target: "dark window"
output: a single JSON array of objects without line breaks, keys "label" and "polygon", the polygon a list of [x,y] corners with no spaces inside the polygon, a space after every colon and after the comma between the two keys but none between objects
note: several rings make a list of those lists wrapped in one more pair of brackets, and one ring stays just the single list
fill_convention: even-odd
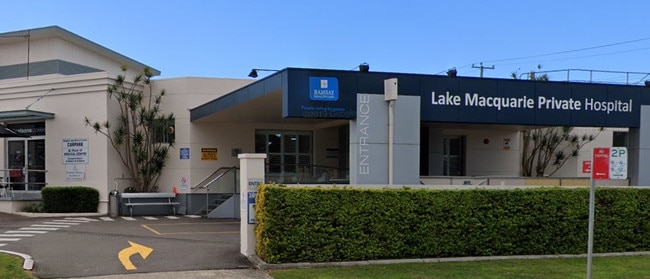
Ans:
[{"label": "dark window", "polygon": [[270,181],[281,183],[291,183],[302,175],[311,175],[312,170],[312,136],[311,132],[288,131],[256,131],[255,140],[255,147],[256,153],[267,153],[267,176]]},{"label": "dark window", "polygon": [[627,147],[629,146],[629,142],[628,138],[629,133],[626,131],[614,131],[613,134],[613,147]]},{"label": "dark window", "polygon": [[168,143],[172,144],[175,140],[175,121],[157,121],[154,125],[152,133],[154,143]]},{"label": "dark window", "polygon": [[465,175],[464,163],[465,161],[465,138],[462,136],[456,136],[454,137],[445,137],[443,140],[443,175],[448,176],[461,176]]}]

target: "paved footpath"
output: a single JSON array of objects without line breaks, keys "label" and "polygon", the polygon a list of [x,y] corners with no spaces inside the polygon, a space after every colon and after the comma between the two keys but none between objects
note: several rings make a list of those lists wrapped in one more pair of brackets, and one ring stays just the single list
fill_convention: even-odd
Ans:
[{"label": "paved footpath", "polygon": [[216,278],[223,279],[272,279],[272,277],[263,271],[250,269],[234,269],[230,270],[209,270],[193,271],[171,272],[149,273],[109,275],[89,277],[85,277],[67,278],[70,279],[177,279],[181,278],[186,279],[212,279]]}]

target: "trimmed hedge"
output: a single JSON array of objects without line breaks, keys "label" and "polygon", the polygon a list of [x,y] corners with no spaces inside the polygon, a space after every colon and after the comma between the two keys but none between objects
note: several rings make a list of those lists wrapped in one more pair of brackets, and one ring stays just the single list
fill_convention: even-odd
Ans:
[{"label": "trimmed hedge", "polygon": [[99,193],[97,189],[82,186],[60,187],[53,187],[44,187],[41,191],[45,212],[52,213],[90,212],[97,212],[99,201]]},{"label": "trimmed hedge", "polygon": [[[376,190],[341,188],[293,188],[271,185],[262,185],[258,193],[256,207],[257,254],[268,263],[350,261],[381,259],[546,254],[581,254],[587,251],[588,209],[589,189],[537,188],[533,189],[493,190],[476,189],[468,190],[434,190],[386,189]],[[650,189],[615,188],[598,188],[596,194],[596,208],[594,252],[649,251],[650,246]]]}]

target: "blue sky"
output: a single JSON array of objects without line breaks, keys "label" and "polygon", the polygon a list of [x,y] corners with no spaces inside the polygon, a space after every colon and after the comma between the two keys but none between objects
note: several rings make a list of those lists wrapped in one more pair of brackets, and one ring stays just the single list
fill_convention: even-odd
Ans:
[{"label": "blue sky", "polygon": [[[251,68],[280,69],[288,67],[338,69],[349,70],[364,62],[370,64],[371,71],[436,74],[454,66],[462,76],[479,76],[479,70],[470,66],[482,62],[487,66],[495,66],[495,70],[485,70],[484,77],[508,78],[512,72],[524,73],[542,64],[543,70],[582,69],[641,72],[650,72],[650,35],[647,12],[650,6],[647,1],[582,1],[508,1],[436,1],[432,0],[376,1],[335,0],[321,1],[124,1],[120,0],[104,1],[78,0],[42,1],[22,0],[4,2],[0,11],[0,32],[5,32],[56,25],[120,53],[160,70],[163,78],[187,76],[245,78]],[[625,83],[625,75],[606,75],[602,79]],[[550,74],[554,80],[566,79],[566,73]],[[630,81],[635,82],[646,77],[633,74]],[[521,57],[531,57],[526,59],[503,60]]]}]

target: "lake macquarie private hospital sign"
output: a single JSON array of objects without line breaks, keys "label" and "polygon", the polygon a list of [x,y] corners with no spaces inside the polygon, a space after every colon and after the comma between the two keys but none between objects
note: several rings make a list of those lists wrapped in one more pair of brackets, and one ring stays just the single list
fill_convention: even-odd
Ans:
[{"label": "lake macquarie private hospital sign", "polygon": [[[383,162],[388,143],[388,131],[387,102],[383,99],[385,80],[395,78],[399,81],[398,96],[395,102],[394,129],[399,138],[392,146],[404,145],[402,150],[395,149],[395,165],[419,165],[419,151],[416,147],[420,145],[419,131],[420,123],[452,123],[539,126],[612,127],[640,128],[641,141],[650,141],[642,136],[647,129],[650,135],[650,107],[643,107],[650,105],[650,88],[644,86],[504,79],[498,79],[409,74],[300,69],[287,69],[284,75],[282,112],[284,118],[350,119],[350,176],[377,176],[377,179],[357,180],[351,177],[350,182],[383,183],[386,172]],[[642,159],[630,162],[631,169],[650,169],[650,160]],[[630,180],[635,183],[650,183],[650,174],[638,173],[639,181]],[[418,172],[407,174],[408,179],[398,183],[419,182]],[[648,113],[647,120],[642,121],[641,115]],[[367,161],[375,164],[364,165]],[[636,170],[630,174],[638,175]]]},{"label": "lake macquarie private hospital sign", "polygon": [[376,73],[361,73],[346,71],[328,71],[322,70],[292,75],[290,70],[288,77],[288,88],[283,106],[283,116],[293,118],[356,119],[359,109],[357,94],[384,95],[383,80],[397,77],[399,81],[398,96],[416,96],[420,98],[420,122],[428,122],[530,125],[549,126],[604,127],[624,127],[635,128],[640,126],[640,106],[650,105],[650,88],[642,86],[503,79],[495,79],[402,74]]}]

